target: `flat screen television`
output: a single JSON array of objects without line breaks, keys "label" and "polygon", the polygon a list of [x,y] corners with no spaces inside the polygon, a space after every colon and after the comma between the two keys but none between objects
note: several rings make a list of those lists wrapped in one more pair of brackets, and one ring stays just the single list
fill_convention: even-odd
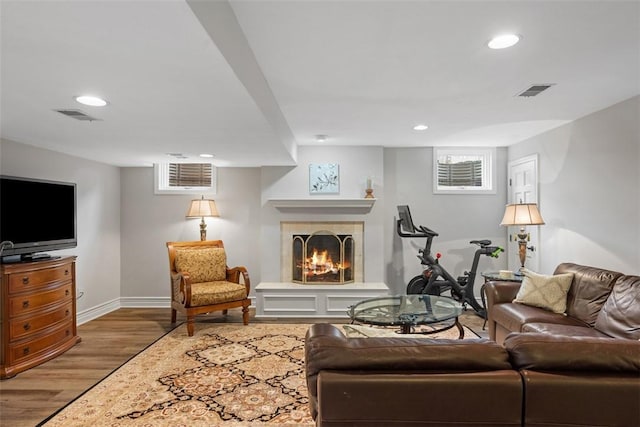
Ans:
[{"label": "flat screen television", "polygon": [[26,261],[51,258],[44,252],[77,247],[76,206],[76,184],[72,183],[6,176],[0,176],[0,240],[2,248],[2,262],[13,262]]}]

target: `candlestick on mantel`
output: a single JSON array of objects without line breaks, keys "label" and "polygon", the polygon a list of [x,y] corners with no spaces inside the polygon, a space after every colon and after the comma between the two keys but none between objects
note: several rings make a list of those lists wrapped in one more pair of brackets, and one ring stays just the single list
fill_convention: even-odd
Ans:
[{"label": "candlestick on mantel", "polygon": [[366,186],[367,188],[365,190],[366,193],[365,198],[374,198],[373,194],[372,183],[372,179],[369,177],[368,177],[366,182]]}]

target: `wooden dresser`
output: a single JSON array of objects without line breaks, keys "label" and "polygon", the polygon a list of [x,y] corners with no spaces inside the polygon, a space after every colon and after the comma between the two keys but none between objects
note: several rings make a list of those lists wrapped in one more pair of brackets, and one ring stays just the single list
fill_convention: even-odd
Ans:
[{"label": "wooden dresser", "polygon": [[58,356],[79,342],[76,326],[75,255],[42,261],[0,265],[2,277],[0,299],[0,379],[10,378],[21,372]]}]

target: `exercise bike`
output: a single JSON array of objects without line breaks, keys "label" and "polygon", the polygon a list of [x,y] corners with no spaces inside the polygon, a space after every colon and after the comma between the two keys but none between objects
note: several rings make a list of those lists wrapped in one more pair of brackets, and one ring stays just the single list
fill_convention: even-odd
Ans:
[{"label": "exercise bike", "polygon": [[408,294],[420,294],[439,295],[443,292],[450,291],[452,298],[461,303],[465,308],[468,303],[480,316],[486,319],[486,310],[477,301],[474,296],[474,283],[480,256],[484,255],[496,258],[504,249],[498,246],[492,246],[490,240],[473,240],[469,243],[479,246],[475,253],[470,271],[465,271],[463,276],[459,276],[457,279],[450,275],[447,271],[439,262],[441,254],[437,252],[435,258],[431,253],[432,238],[439,236],[436,232],[424,226],[415,227],[408,205],[398,206],[399,219],[397,221],[397,232],[400,237],[407,238],[427,238],[424,249],[419,249],[417,256],[423,267],[423,272],[409,281],[406,292]]}]

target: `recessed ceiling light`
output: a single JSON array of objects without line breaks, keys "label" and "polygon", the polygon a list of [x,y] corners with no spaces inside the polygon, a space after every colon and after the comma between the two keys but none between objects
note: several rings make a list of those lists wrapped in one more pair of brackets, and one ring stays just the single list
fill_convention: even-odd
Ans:
[{"label": "recessed ceiling light", "polygon": [[413,127],[414,130],[421,131],[428,129],[428,126],[424,124],[418,124]]},{"label": "recessed ceiling light", "polygon": [[79,96],[75,97],[75,100],[80,103],[85,105],[92,106],[103,106],[107,105],[107,101],[104,100],[98,97],[86,95],[82,95],[84,96]]},{"label": "recessed ceiling light", "polygon": [[316,142],[327,142],[325,141],[329,138],[328,137],[327,135],[319,134],[314,136],[316,137],[315,138]]},{"label": "recessed ceiling light", "polygon": [[514,45],[520,41],[521,37],[515,34],[502,34],[504,35],[497,36],[491,39],[488,43],[488,47],[492,49],[502,49],[510,47]]},{"label": "recessed ceiling light", "polygon": [[215,156],[211,154],[202,153],[204,154],[200,154],[199,157],[204,158],[212,158]]}]

